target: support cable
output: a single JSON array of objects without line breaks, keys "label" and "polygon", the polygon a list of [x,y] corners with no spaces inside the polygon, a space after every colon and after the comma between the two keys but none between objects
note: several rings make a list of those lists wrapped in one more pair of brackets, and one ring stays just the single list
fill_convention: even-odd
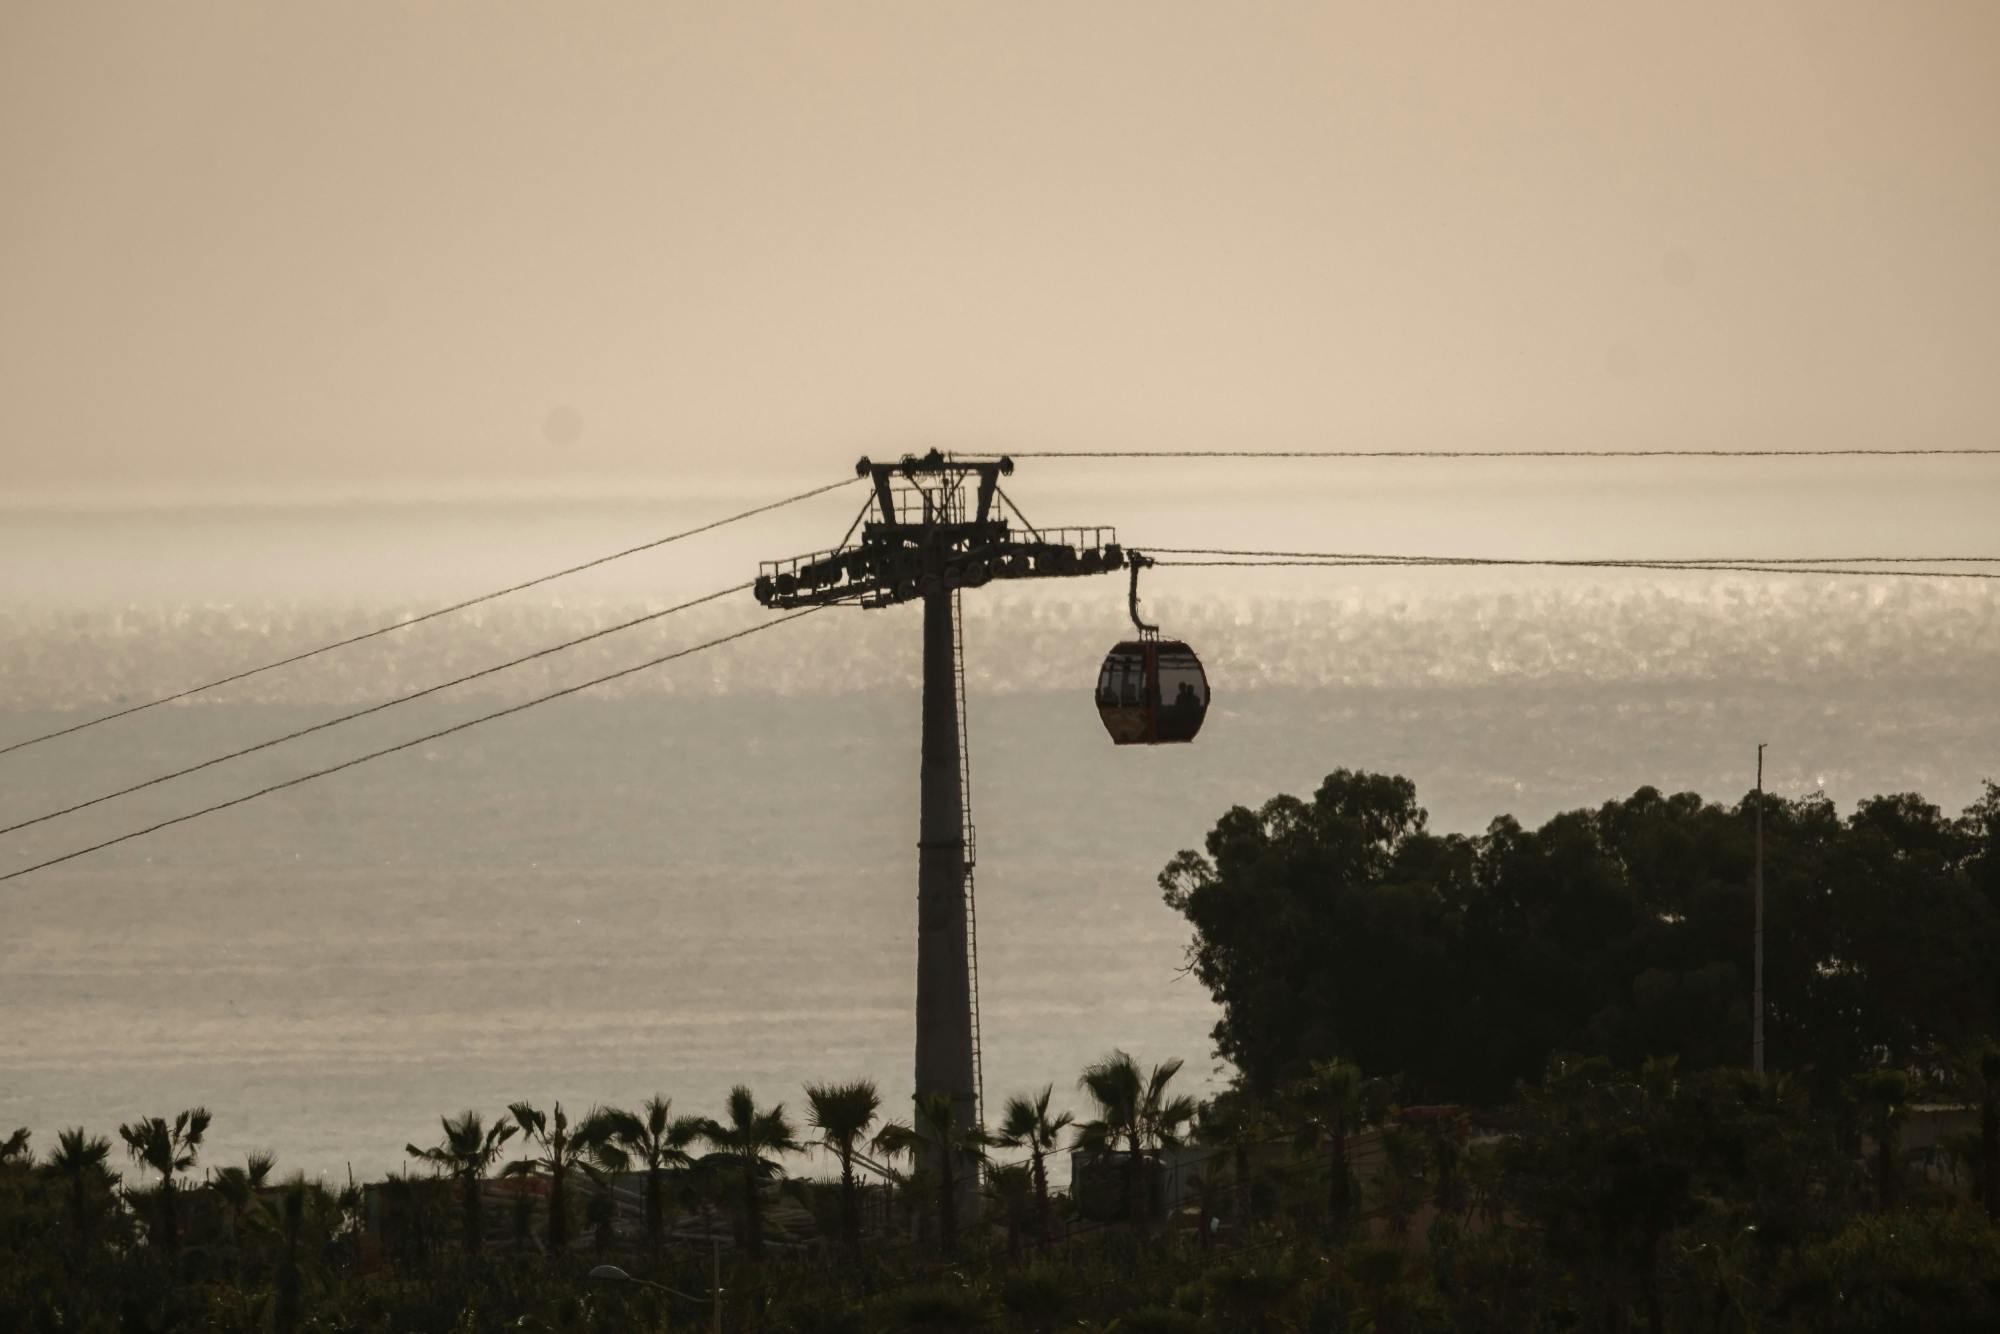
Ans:
[{"label": "support cable", "polygon": [[[1201,558],[1185,559],[1163,554],[1176,549],[1150,546],[1144,550],[1163,553],[1157,565],[1187,568],[1260,568],[1283,567],[1342,569],[1357,568],[1565,568],[1802,575],[1923,579],[2000,580],[2000,570],[1868,569],[1817,563],[1826,558],[1806,558],[1802,561],[1774,560],[1764,563],[1719,563],[1711,560],[1549,559],[1427,556],[1371,556],[1334,553],[1296,553],[1241,551],[1205,553],[1191,552]],[[1967,558],[1963,561],[1984,562],[1984,558]]]},{"label": "support cable", "polygon": [[423,698],[634,627],[749,589],[753,585],[745,583],[639,616],[419,690],[381,702],[163,774],[0,828],[0,835],[6,835],[242,757]]},{"label": "support cable", "polygon": [[246,794],[148,825],[1,875],[2,883],[138,838],[340,772],[543,704],[753,635],[822,610],[814,606],[660,656],[483,715],[298,776],[269,785]]},{"label": "support cable", "polygon": [[1734,450],[1682,448],[1613,450],[1609,449],[1458,450],[1305,450],[1283,451],[1213,450],[1125,450],[1009,451],[1013,459],[1407,459],[1430,460],[1459,459],[1630,459],[1687,458],[1745,459],[1760,458],[2000,456],[2000,447],[1967,447],[1963,448],[1831,448]]},{"label": "support cable", "polygon": [[[1896,564],[2000,564],[2000,556],[1910,556],[1858,555],[1815,557],[1792,556],[1776,557],[1738,556],[1714,557],[1657,556],[1653,557],[1560,559],[1511,562],[1556,565],[1582,564],[1703,566],[1718,565],[1846,565],[1867,563]],[[1248,557],[1275,557],[1335,561],[1406,563],[1436,563],[1479,560],[1502,564],[1504,558],[1471,558],[1383,553],[1321,552],[1148,546],[1145,551],[1185,555]]]},{"label": "support cable", "polygon": [[166,695],[24,740],[0,747],[0,756],[186,698],[444,616],[624,558],[692,537],[854,484],[856,478],[847,478],[798,494],[467,599]]}]

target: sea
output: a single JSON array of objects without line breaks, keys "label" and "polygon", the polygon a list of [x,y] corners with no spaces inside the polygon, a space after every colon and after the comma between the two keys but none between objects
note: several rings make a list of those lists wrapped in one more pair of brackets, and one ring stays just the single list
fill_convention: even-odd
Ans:
[{"label": "sea", "polygon": [[[201,1162],[219,1166],[259,1149],[328,1182],[381,1176],[439,1137],[440,1116],[559,1101],[572,1112],[667,1095],[678,1113],[717,1114],[734,1084],[799,1115],[808,1082],[872,1078],[896,1112],[912,1087],[919,696],[917,610],[831,610],[779,626],[744,594],[0,837],[0,875],[408,740],[406,749],[0,883],[0,1130],[26,1125],[44,1150],[69,1125],[114,1136],[118,1123],[203,1104],[215,1117]],[[1179,747],[1112,747],[1090,698],[1098,657],[1128,629],[1122,580],[978,590],[965,603],[985,1100],[1054,1085],[1056,1105],[1082,1108],[1079,1072],[1112,1049],[1186,1063],[1174,1087],[1208,1096],[1231,1076],[1212,1052],[1213,1000],[1187,969],[1188,928],[1161,900],[1158,873],[1231,807],[1310,791],[1338,767],[1408,775],[1437,830],[1476,832],[1501,813],[1534,822],[1654,786],[1734,803],[1752,786],[1756,744],[1768,742],[1766,785],[1790,797],[1824,791],[1844,808],[1876,792],[1915,791],[1955,811],[2000,775],[2000,600],[1985,582],[1715,574],[1341,572],[1149,573],[1146,606],[1204,657],[1215,701],[1198,741]],[[551,556],[619,546],[602,513],[535,528],[518,506],[462,506],[447,525],[421,506],[370,517],[250,506],[224,513],[37,511],[11,526],[0,556],[63,556],[0,587],[0,746],[415,612],[524,569],[471,562],[415,591],[394,579],[426,553],[503,548],[510,532],[534,528]],[[741,579],[732,557],[659,578],[549,586],[0,757],[0,823],[13,824]],[[746,639],[442,737],[430,734],[600,674],[756,625]],[[618,509],[632,533],[657,516]]]}]

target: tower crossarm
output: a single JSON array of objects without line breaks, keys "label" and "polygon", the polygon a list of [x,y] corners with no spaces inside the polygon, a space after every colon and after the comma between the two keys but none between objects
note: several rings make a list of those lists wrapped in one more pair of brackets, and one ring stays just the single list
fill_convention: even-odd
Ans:
[{"label": "tower crossarm", "polygon": [[950,460],[934,451],[923,458],[907,457],[898,464],[876,464],[864,458],[856,471],[875,480],[875,495],[856,539],[834,549],[763,563],[752,590],[760,604],[776,609],[850,603],[869,609],[893,605],[936,592],[978,587],[997,579],[1068,577],[1110,572],[1124,567],[1126,556],[1110,527],[1042,528],[1011,524],[1000,513],[1011,507],[996,503],[998,477],[1012,472],[1011,460]]}]

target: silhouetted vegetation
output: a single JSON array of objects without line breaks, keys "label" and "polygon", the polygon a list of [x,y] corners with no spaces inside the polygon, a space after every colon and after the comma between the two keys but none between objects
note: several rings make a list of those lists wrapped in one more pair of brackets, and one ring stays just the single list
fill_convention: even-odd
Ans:
[{"label": "silhouetted vegetation", "polygon": [[[1604,1055],[1623,1067],[1672,1054],[1686,1071],[1746,1062],[1750,1045],[1752,797],[1731,808],[1649,788],[1595,810],[1561,814],[1534,831],[1501,816],[1481,836],[1433,835],[1407,779],[1336,771],[1307,802],[1287,796],[1226,813],[1208,836],[1205,854],[1182,852],[1161,876],[1166,902],[1194,926],[1193,967],[1224,1009],[1214,1039],[1251,1088],[1265,1092],[1329,1059],[1347,1059],[1371,1074],[1397,1074],[1412,1097],[1484,1104],[1504,1100],[1560,1050]],[[1992,1033],[2000,994],[2000,789],[1989,785],[1983,799],[1955,820],[1914,794],[1872,798],[1843,820],[1824,797],[1764,798],[1768,1067],[1807,1072],[1823,1095],[1858,1071],[1914,1064]]]},{"label": "silhouetted vegetation", "polygon": [[[784,1107],[736,1087],[718,1117],[676,1116],[666,1096],[570,1119],[560,1104],[445,1117],[437,1145],[408,1148],[412,1172],[338,1190],[278,1174],[271,1154],[219,1165],[203,1155],[212,1118],[201,1108],[128,1121],[113,1140],[66,1128],[44,1157],[26,1128],[0,1140],[0,1329],[31,1331],[467,1331],[759,1330],[1784,1331],[1981,1330],[2000,1326],[2000,1046],[1995,1046],[2000,791],[1953,819],[1911,796],[1876,799],[1843,820],[1824,801],[1766,801],[1771,1072],[1746,1071],[1749,809],[1650,791],[1528,831],[1503,818],[1477,838],[1429,836],[1409,783],[1337,772],[1314,797],[1225,814],[1200,857],[1184,853],[1161,877],[1168,900],[1195,924],[1195,968],[1223,1006],[1216,1042],[1240,1070],[1232,1088],[1202,1106],[1175,1090],[1179,1059],[1147,1064],[1121,1050],[1005,1104],[994,1135],[960,1122],[948,1098],[920,1099],[909,1122],[882,1119],[882,1098],[868,1081],[809,1085],[805,1117],[830,1179],[799,1179],[800,1132]],[[976,1217],[957,1173],[983,1163]],[[1054,1171],[1068,1151],[1078,1171],[1067,1192]]]}]

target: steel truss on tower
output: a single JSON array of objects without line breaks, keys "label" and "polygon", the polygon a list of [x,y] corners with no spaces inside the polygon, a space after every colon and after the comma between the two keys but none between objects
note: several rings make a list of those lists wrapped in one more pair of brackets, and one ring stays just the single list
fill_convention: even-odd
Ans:
[{"label": "steel truss on tower", "polygon": [[843,603],[874,609],[912,600],[930,593],[977,587],[996,579],[1041,578],[1096,574],[1121,569],[1126,559],[1111,527],[1038,528],[1028,522],[999,487],[999,479],[1014,472],[1010,457],[985,460],[949,458],[936,451],[885,465],[861,458],[856,474],[872,478],[875,493],[838,548],[762,564],[753,593],[767,608],[786,609]]}]

